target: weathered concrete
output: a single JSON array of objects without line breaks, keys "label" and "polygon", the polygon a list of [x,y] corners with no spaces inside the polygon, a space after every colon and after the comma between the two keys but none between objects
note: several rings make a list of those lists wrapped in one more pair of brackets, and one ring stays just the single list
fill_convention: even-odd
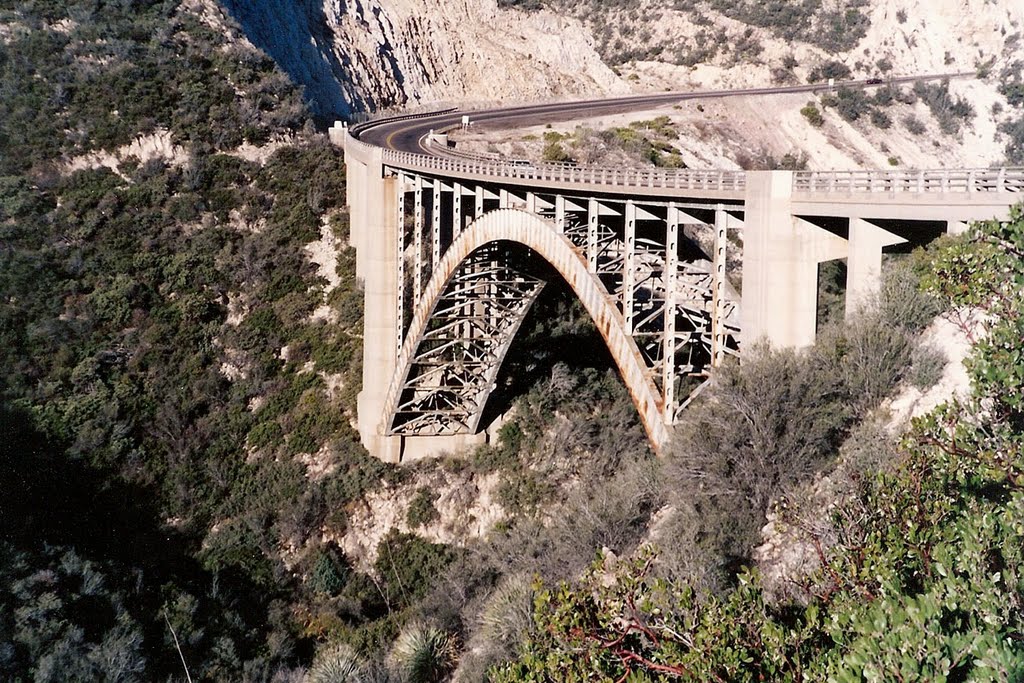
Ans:
[{"label": "weathered concrete", "polygon": [[378,428],[379,416],[383,413],[389,383],[394,372],[396,348],[400,333],[397,309],[394,303],[398,295],[398,285],[395,266],[398,234],[395,177],[384,177],[381,159],[382,150],[360,145],[346,145],[346,160],[352,245],[357,249],[356,272],[364,287],[364,329],[362,389],[358,395],[357,404],[361,441],[370,452],[385,461],[396,462],[400,459],[400,440],[387,438]]},{"label": "weathered concrete", "polygon": [[[684,362],[645,359],[633,331],[642,321],[663,320],[661,359],[677,353],[676,316],[641,307],[664,293],[664,310],[705,315],[708,309],[677,301],[685,289],[675,281],[684,270],[676,252],[686,224],[716,224],[716,245],[709,271],[715,277],[710,348],[716,363],[721,361],[724,328],[736,339],[735,302],[729,302],[734,321],[723,327],[728,285],[724,277],[725,229],[741,229],[744,252],[742,298],[738,311],[744,347],[762,339],[780,347],[804,347],[815,341],[818,265],[825,261],[847,258],[847,314],[853,313],[879,291],[882,251],[907,239],[881,226],[910,235],[926,220],[930,231],[944,224],[949,233],[963,232],[969,220],[1004,217],[1024,189],[1024,172],[1018,169],[956,171],[811,173],[778,171],[742,173],[639,171],[626,169],[560,168],[482,161],[462,161],[386,150],[361,143],[340,126],[331,130],[331,140],[345,145],[353,245],[357,250],[357,273],[366,288],[363,389],[359,396],[359,431],[364,445],[379,458],[395,462],[471,447],[486,440],[486,432],[423,436],[389,434],[389,425],[411,357],[429,324],[436,301],[461,262],[482,245],[502,241],[522,243],[551,264],[572,287],[598,326],[629,389],[652,444],[659,450],[667,441],[676,416],[675,373],[690,372]],[[650,244],[639,250],[641,221],[649,238],[652,220],[664,226],[663,262],[652,268]],[[618,251],[608,256],[608,218],[621,219]],[[622,287],[613,295],[600,278],[621,275]],[[414,234],[406,245],[401,221],[411,221]],[[640,263],[644,263],[647,290],[638,293]],[[401,316],[411,308],[413,320],[403,336]],[[412,214],[405,216],[406,193],[414,194]],[[686,266],[699,272],[698,262]]]},{"label": "weathered concrete", "polygon": [[908,241],[860,218],[852,217],[849,222],[849,254],[847,264],[846,317],[850,318],[877,298],[881,281],[881,265],[883,248]]},{"label": "weathered concrete", "polygon": [[817,275],[819,262],[846,257],[846,241],[794,215],[792,208],[792,171],[748,173],[744,235],[742,314],[742,337],[745,345],[764,340],[776,346],[803,347],[813,343],[816,331]]}]

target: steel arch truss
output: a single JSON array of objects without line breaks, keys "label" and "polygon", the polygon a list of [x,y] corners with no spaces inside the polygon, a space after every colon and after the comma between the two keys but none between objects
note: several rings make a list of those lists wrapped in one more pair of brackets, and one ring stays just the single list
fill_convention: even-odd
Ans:
[{"label": "steel arch truss", "polygon": [[475,250],[459,265],[431,310],[428,326],[414,343],[415,354],[410,358],[391,420],[389,433],[405,435],[444,435],[476,432],[486,403],[505,355],[524,318],[545,284],[541,279],[525,274],[519,253],[500,243],[492,243]]},{"label": "steel arch truss", "polygon": [[[612,349],[607,329],[613,324],[624,336],[622,347],[612,351],[654,444],[679,418],[695,390],[728,355],[738,355],[740,340],[738,295],[726,279],[727,231],[742,229],[742,206],[571,195],[396,171],[398,237],[396,259],[398,337],[395,373],[388,391],[383,426],[385,434],[409,436],[443,436],[475,433],[505,355],[524,317],[545,284],[534,275],[529,259],[558,252],[568,260],[556,269],[581,297],[581,278],[593,280],[593,292],[602,303],[585,303]],[[510,245],[510,232],[496,231],[488,244],[474,243],[471,253],[459,237],[482,220],[512,210],[538,220],[527,232],[533,241]],[[553,252],[543,240],[553,240],[563,245]],[[600,308],[604,321],[593,314]]]}]

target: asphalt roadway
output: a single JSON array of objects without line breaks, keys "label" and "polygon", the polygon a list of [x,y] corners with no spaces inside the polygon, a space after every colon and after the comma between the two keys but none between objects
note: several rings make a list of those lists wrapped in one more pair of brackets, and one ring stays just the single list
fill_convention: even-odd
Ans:
[{"label": "asphalt roadway", "polygon": [[[430,148],[423,144],[423,138],[432,130],[441,130],[460,123],[464,115],[469,115],[473,125],[491,129],[506,129],[635,111],[643,111],[678,102],[739,96],[803,93],[829,90],[827,82],[801,85],[709,91],[675,92],[515,106],[480,110],[458,110],[412,119],[383,121],[364,125],[357,135],[362,142],[396,151],[426,154],[432,154]],[[950,74],[908,76],[889,78],[880,83],[876,78],[836,82],[833,87],[867,87],[900,84],[922,80],[973,77],[974,73],[954,73]]]}]

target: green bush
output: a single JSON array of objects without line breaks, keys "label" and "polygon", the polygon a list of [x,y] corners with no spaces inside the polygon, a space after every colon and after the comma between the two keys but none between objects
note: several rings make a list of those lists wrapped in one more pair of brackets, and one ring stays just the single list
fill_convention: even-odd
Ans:
[{"label": "green bush", "polygon": [[314,593],[332,596],[338,595],[345,588],[351,571],[340,551],[331,546],[324,546],[315,551],[312,558],[308,578],[308,586]]},{"label": "green bush", "polygon": [[444,545],[430,543],[413,534],[405,534],[393,529],[379,542],[377,550],[377,559],[374,565],[375,572],[379,576],[388,603],[400,607],[408,607],[424,596],[442,574],[445,567],[453,561],[455,553]]},{"label": "green bush", "polygon": [[417,490],[415,495],[410,502],[407,510],[406,521],[409,527],[413,529],[428,525],[439,518],[439,514],[435,506],[438,495],[427,487],[422,487]]},{"label": "green bush", "polygon": [[809,103],[802,108],[801,108],[800,112],[812,126],[821,127],[824,123],[824,119],[821,112],[814,103]]}]

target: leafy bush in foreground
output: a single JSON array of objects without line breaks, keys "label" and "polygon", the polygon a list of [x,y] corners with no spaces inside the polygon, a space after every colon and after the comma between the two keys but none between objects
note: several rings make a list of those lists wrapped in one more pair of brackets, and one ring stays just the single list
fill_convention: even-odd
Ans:
[{"label": "leafy bush in foreground", "polygon": [[653,552],[611,568],[600,562],[579,586],[538,587],[534,634],[520,652],[519,659],[491,671],[498,682],[560,680],[700,681],[813,680],[1021,680],[1024,668],[1024,444],[1024,209],[1017,207],[1008,223],[990,222],[977,226],[972,236],[950,242],[933,260],[925,286],[951,306],[979,308],[989,329],[969,360],[974,392],[969,401],[947,405],[916,421],[904,439],[902,460],[894,470],[860,480],[853,495],[833,510],[830,536],[809,527],[804,536],[819,552],[820,570],[799,582],[800,600],[778,604],[767,601],[755,572],[741,573],[738,587],[722,596],[698,594],[684,584],[652,578]]}]

